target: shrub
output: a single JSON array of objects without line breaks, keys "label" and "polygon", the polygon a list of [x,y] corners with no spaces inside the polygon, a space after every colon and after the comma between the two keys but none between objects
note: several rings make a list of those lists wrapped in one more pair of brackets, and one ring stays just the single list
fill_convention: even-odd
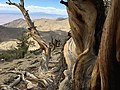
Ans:
[{"label": "shrub", "polygon": [[17,59],[24,58],[24,57],[27,52],[30,45],[34,43],[32,41],[28,41],[29,37],[26,33],[23,33],[19,39],[18,37],[17,47],[12,49],[11,47],[11,50],[3,51],[5,52],[0,53],[0,59],[10,60]]}]

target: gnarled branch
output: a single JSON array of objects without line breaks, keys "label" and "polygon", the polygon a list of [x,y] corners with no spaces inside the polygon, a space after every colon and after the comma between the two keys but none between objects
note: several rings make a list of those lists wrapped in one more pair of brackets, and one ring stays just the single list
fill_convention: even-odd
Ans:
[{"label": "gnarled branch", "polygon": [[36,41],[37,41],[37,42],[42,50],[44,50],[45,54],[47,60],[45,61],[49,62],[50,54],[51,50],[49,49],[49,45],[42,39],[37,30],[35,24],[34,26],[34,21],[33,23],[29,15],[28,10],[25,9],[24,4],[24,0],[20,0],[20,3],[19,4],[15,3],[14,4],[11,0],[7,0],[9,1],[5,3],[8,3],[6,4],[13,5],[19,8],[23,15],[27,23],[28,27],[28,29],[30,32],[31,37]]},{"label": "gnarled branch", "polygon": [[68,7],[68,2],[66,2],[62,0],[59,2],[62,4],[63,4]]}]

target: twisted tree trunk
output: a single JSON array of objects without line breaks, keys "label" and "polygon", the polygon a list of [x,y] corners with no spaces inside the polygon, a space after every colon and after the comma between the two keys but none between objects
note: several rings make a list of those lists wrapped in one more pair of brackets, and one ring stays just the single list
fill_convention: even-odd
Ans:
[{"label": "twisted tree trunk", "polygon": [[[111,9],[110,9],[106,19],[105,24],[103,30],[104,31],[102,37],[99,53],[97,59],[97,60],[99,64],[97,64],[97,67],[99,67],[99,74],[95,74],[93,69],[93,73],[93,77],[98,77],[98,75],[100,76],[100,81],[101,79],[100,83],[102,84],[99,84],[101,88],[101,90],[120,90],[120,85],[119,87],[120,79],[120,72],[119,59],[115,56],[119,56],[119,54],[115,54],[119,52],[120,45],[119,47],[118,43],[120,43],[119,38],[120,40],[119,36],[120,32],[119,24],[120,26],[120,5],[119,7],[120,1],[118,0],[113,0],[112,3]],[[95,86],[98,86],[96,85],[94,86],[92,86],[92,90],[96,90]],[[92,85],[94,82],[91,84]]]},{"label": "twisted tree trunk", "polygon": [[[105,9],[103,0],[68,0],[68,2],[63,2],[65,1],[61,0],[61,3],[68,7],[67,8],[67,9],[69,17],[69,21],[71,28],[71,36],[72,36],[66,43],[64,47],[64,55],[67,65],[67,69],[64,71],[65,79],[60,83],[59,90],[72,90],[70,89],[77,90],[120,90],[120,85],[119,87],[120,79],[120,28],[120,0],[114,0],[112,1],[112,5],[108,13],[107,17],[106,19],[105,13]],[[20,4],[13,3],[9,0],[8,4],[10,5],[14,5],[20,9],[24,16],[29,27],[30,32],[31,36],[35,39],[43,50],[45,54],[45,59],[44,57],[42,58],[48,61],[50,55],[50,51],[49,47],[43,39],[42,39],[37,31],[35,26],[30,17],[27,10],[24,7],[24,0],[20,0]],[[104,29],[103,27],[104,24]]]},{"label": "twisted tree trunk", "polygon": [[[51,51],[48,44],[42,39],[37,30],[35,24],[34,26],[34,21],[33,23],[29,15],[28,10],[26,10],[24,4],[24,0],[20,0],[20,3],[19,4],[11,2],[11,0],[8,0],[8,2],[6,2],[7,4],[16,6],[22,13],[24,17],[29,28],[28,29],[30,32],[31,37],[38,43],[40,47],[43,51],[43,58],[44,70],[43,71],[47,71],[48,69],[48,64],[50,56],[50,53]],[[38,71],[42,71],[40,67],[40,70]]]},{"label": "twisted tree trunk", "polygon": [[[59,90],[70,90],[69,86],[73,85],[72,86],[73,90],[89,90],[91,87],[91,90],[119,90],[120,87],[119,87],[118,83],[120,83],[119,75],[120,75],[119,69],[120,69],[119,65],[120,55],[120,49],[119,51],[120,45],[119,46],[120,40],[120,35],[119,37],[120,31],[119,21],[120,11],[120,6],[119,8],[120,1],[118,0],[114,0],[108,14],[106,19],[105,12],[104,1],[102,0],[68,0],[67,5],[67,9],[69,18],[69,22],[71,27],[71,32],[72,38],[68,40],[64,48],[64,54],[68,68],[64,73],[65,73],[65,79],[61,83],[63,86],[63,88]],[[71,84],[71,85],[66,85],[68,84],[66,83]],[[101,37],[102,35],[102,39],[101,41]],[[104,29],[103,27],[104,24]]]}]

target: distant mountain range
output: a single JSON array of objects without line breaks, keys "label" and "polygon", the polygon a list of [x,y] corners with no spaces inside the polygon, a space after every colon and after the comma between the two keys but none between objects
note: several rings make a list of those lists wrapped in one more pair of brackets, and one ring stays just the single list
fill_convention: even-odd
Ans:
[{"label": "distant mountain range", "polygon": [[[9,13],[0,13],[0,25],[7,23],[20,18],[23,18],[23,15],[20,13],[13,13],[7,12]],[[43,18],[52,19],[60,18],[64,18],[68,17],[65,15],[51,14],[40,12],[36,12],[34,13],[30,13],[31,18],[34,19],[38,19]]]},{"label": "distant mountain range", "polygon": [[[39,19],[35,19],[34,22],[35,26],[37,26],[37,30],[42,34],[42,37],[46,37],[45,39],[49,41],[51,38],[49,37],[54,36],[58,38],[59,36],[59,38],[65,36],[64,33],[64,32],[68,32],[70,29],[69,23],[67,18],[62,18],[52,19],[48,19],[43,18]],[[14,20],[10,22],[3,25],[0,25],[0,42],[3,41],[9,41],[11,39],[15,39],[21,35],[21,33],[26,32],[24,31],[28,31],[26,29],[28,28],[27,25],[26,21],[24,19],[20,18],[21,19]]]},{"label": "distant mountain range", "polygon": [[[52,19],[48,19],[42,18],[40,19],[35,19],[34,22],[36,27],[37,25],[37,29],[41,36],[46,42],[50,42],[51,41],[51,37],[53,37],[54,40],[57,39],[63,42],[64,42],[65,39],[67,35],[67,33],[70,29],[69,23],[67,18],[62,18]],[[7,50],[14,46],[15,48],[16,44],[16,39],[20,37],[22,33],[28,31],[27,29],[27,25],[24,19],[21,18],[10,22],[3,25],[0,25],[0,51]],[[33,46],[32,49],[36,49],[36,47],[34,48]]]}]

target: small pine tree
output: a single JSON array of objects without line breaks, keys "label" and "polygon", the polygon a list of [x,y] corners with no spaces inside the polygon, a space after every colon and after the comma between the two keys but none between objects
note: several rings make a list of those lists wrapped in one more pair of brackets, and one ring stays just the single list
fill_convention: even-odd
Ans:
[{"label": "small pine tree", "polygon": [[25,33],[23,33],[20,38],[16,39],[18,40],[17,45],[17,47],[15,48],[11,47],[11,49],[4,52],[0,53],[0,59],[10,60],[17,59],[24,58],[26,53],[27,53],[28,49],[30,45],[34,45],[34,42],[32,41],[27,40],[31,37]]},{"label": "small pine tree", "polygon": [[30,44],[29,40],[28,42],[29,36],[25,33],[24,32],[20,38],[18,38],[18,40],[17,45],[18,43],[17,48],[15,48],[17,58],[24,58],[24,57],[28,50]]}]

